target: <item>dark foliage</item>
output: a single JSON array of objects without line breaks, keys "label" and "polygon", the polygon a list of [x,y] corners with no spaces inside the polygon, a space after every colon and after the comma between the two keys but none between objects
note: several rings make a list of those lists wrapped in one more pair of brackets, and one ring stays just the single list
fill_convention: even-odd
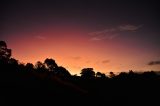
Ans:
[{"label": "dark foliage", "polygon": [[63,67],[56,64],[55,60],[47,58],[43,63],[39,61],[34,65],[32,63],[22,64],[17,60],[11,57],[11,51],[9,56],[8,53],[7,46],[4,41],[0,41],[0,101],[0,105],[5,106],[19,105],[20,106],[49,106],[53,105],[62,106],[60,105],[67,106],[77,105],[84,106],[105,106],[109,105],[114,106],[121,105],[125,106],[148,105],[154,106],[155,105],[160,105],[159,101],[160,89],[159,84],[160,86],[160,75],[153,71],[147,71],[140,74],[135,72],[131,70],[127,73],[122,71],[119,75],[115,75],[112,71],[108,77],[103,73],[99,72],[95,73],[93,68],[85,68],[81,70],[81,76],[71,75],[68,70]]},{"label": "dark foliage", "polygon": [[94,73],[93,68],[85,68],[81,70],[81,74],[80,72],[82,78],[90,79],[95,77],[95,71]]}]

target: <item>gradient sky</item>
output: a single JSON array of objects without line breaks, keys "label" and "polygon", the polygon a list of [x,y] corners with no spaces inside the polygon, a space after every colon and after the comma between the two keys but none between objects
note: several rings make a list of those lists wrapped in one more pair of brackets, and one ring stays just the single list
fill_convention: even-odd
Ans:
[{"label": "gradient sky", "polygon": [[158,1],[150,0],[118,0],[56,0],[2,0],[0,4],[0,10],[1,14],[0,19],[0,40],[7,41],[8,47],[12,49],[12,56],[20,61],[25,63],[30,62],[34,63],[39,60],[43,62],[45,58],[52,58],[56,60],[57,64],[65,67],[73,74],[78,74],[82,68],[93,67],[97,71],[107,73],[111,71],[116,72],[132,70],[140,71],[149,70],[160,70],[160,21],[159,8]]}]

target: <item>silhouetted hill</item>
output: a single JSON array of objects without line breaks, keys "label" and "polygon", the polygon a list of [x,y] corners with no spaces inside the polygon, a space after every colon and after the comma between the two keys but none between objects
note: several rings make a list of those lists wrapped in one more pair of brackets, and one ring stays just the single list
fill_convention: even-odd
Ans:
[{"label": "silhouetted hill", "polygon": [[159,105],[160,85],[160,75],[153,71],[147,71],[141,74],[135,73],[131,70],[127,73],[122,72],[118,75],[116,75],[112,72],[110,72],[110,76],[107,76],[103,73],[99,72],[95,73],[93,68],[85,68],[81,70],[81,76],[74,76],[70,74],[68,70],[63,67],[56,64],[55,60],[47,58],[43,63],[39,61],[34,65],[30,63],[24,64],[19,63],[17,59],[11,58],[11,50],[7,48],[7,45],[1,41],[0,44],[0,106],[13,106],[11,105],[19,106],[48,106],[52,105],[63,106],[70,106],[74,105],[85,106],[105,106],[109,105],[114,106],[120,105],[121,106],[131,106],[144,105],[148,105],[152,106]]}]

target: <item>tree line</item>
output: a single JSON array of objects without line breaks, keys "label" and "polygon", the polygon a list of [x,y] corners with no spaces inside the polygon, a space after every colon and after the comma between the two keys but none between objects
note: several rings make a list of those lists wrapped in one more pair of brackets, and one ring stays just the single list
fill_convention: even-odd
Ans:
[{"label": "tree line", "polygon": [[[5,41],[0,41],[0,64],[3,68],[4,65],[10,65],[15,67],[13,68],[23,68],[20,70],[24,70],[30,72],[34,72],[32,71],[39,73],[43,73],[44,75],[45,71],[47,73],[51,73],[53,75],[61,77],[70,77],[72,76],[69,71],[64,67],[63,66],[59,66],[54,59],[50,58],[47,58],[43,61],[45,62],[37,61],[35,65],[34,65],[31,63],[24,64],[19,62],[19,61],[13,58],[12,57],[12,50],[7,48],[7,45]],[[133,74],[134,75],[138,75],[131,70],[130,69],[128,73],[126,72],[122,72],[118,75],[116,75],[112,72],[111,71],[107,77],[104,73],[99,72],[95,72],[93,68],[83,68],[80,73],[81,77],[84,78],[104,78],[102,79],[111,78],[125,76]],[[149,74],[154,75],[158,75],[153,71],[147,71],[142,74],[144,75]],[[73,76],[77,76],[75,75],[74,75]]]},{"label": "tree line", "polygon": [[[150,103],[153,105],[155,100],[159,100],[156,97],[160,95],[159,89],[160,75],[153,71],[146,71],[142,73],[136,73],[130,69],[129,72],[122,72],[117,75],[112,72],[110,72],[108,76],[103,73],[99,72],[95,72],[93,68],[83,68],[80,73],[80,76],[75,75],[71,75],[69,71],[64,67],[58,65],[54,59],[50,58],[46,58],[43,62],[39,61],[34,65],[31,63],[24,64],[13,58],[12,57],[12,50],[8,49],[7,45],[5,41],[0,41],[0,93],[3,98],[4,99],[0,99],[8,105],[26,105],[26,106],[35,104],[36,105],[41,106],[53,104],[63,105],[64,106],[77,105],[106,106],[106,103],[113,106],[113,105],[117,106],[118,105],[128,106],[132,104],[134,106],[140,103],[142,105]],[[75,100],[73,102],[69,100]],[[11,100],[13,102],[7,102]],[[74,104],[75,101],[78,104]]]}]

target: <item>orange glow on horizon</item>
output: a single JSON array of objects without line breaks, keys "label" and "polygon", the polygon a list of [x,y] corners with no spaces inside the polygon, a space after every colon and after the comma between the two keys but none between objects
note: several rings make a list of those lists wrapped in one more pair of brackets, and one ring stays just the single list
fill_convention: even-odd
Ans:
[{"label": "orange glow on horizon", "polygon": [[[148,53],[141,55],[139,51],[134,50],[135,48],[128,47],[127,45],[120,45],[118,44],[122,42],[109,42],[106,46],[106,43],[102,42],[94,42],[90,41],[88,36],[87,35],[86,31],[79,30],[75,29],[65,29],[67,30],[60,29],[55,30],[47,29],[49,30],[44,30],[35,32],[31,32],[26,34],[22,33],[19,33],[19,37],[20,38],[10,38],[7,43],[8,43],[8,47],[12,49],[13,53],[13,57],[17,59],[21,62],[27,63],[28,62],[35,63],[38,61],[42,61],[42,62],[47,58],[54,58],[58,65],[63,66],[67,69],[73,74],[79,74],[82,68],[91,67],[93,67],[95,71],[99,71],[105,73],[112,71],[114,72],[127,71],[131,69],[134,70],[147,70],[151,68],[144,63],[148,61],[154,57],[154,54],[150,53]],[[150,67],[153,69],[157,70],[159,69],[158,65],[157,67]],[[25,36],[25,35],[29,34],[31,36]]]}]

